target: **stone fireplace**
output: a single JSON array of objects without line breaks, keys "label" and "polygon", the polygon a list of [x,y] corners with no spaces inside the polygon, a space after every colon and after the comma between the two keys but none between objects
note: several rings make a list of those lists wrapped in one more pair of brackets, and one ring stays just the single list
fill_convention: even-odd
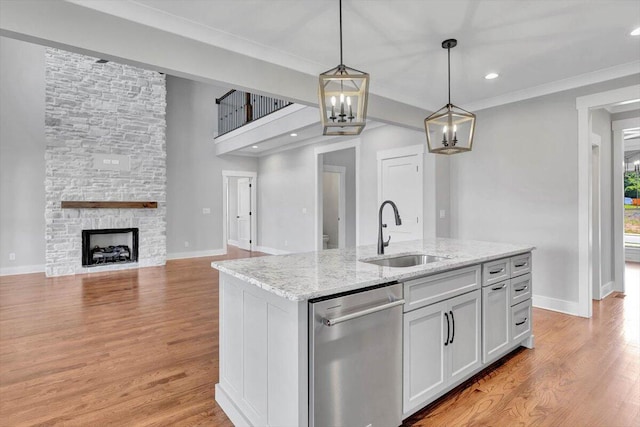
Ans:
[{"label": "stone fireplace", "polygon": [[[164,74],[112,62],[97,63],[95,58],[47,47],[45,60],[46,80],[46,103],[45,122],[46,144],[45,157],[46,171],[45,184],[46,204],[45,208],[46,274],[52,276],[138,267],[162,265],[166,262],[166,149],[165,134],[166,86]],[[87,264],[83,235],[105,234],[92,230],[137,229],[137,262],[132,259],[126,261],[118,253],[118,262]],[[154,208],[131,208],[127,202],[117,207],[108,206],[63,208],[62,203],[75,202],[116,202],[151,201]],[[104,246],[102,261],[115,259],[116,255],[108,246],[129,246],[129,257],[133,257],[133,240],[118,244],[98,243],[89,247]]]}]

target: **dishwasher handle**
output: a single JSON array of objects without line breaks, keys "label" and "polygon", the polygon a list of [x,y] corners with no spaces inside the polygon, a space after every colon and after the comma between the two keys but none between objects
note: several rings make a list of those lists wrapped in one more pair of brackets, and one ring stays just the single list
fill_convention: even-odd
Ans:
[{"label": "dishwasher handle", "polygon": [[346,315],[334,318],[327,318],[323,319],[324,325],[330,327],[343,322],[357,318],[380,311],[402,305],[406,302],[402,299],[385,304],[360,311]]}]

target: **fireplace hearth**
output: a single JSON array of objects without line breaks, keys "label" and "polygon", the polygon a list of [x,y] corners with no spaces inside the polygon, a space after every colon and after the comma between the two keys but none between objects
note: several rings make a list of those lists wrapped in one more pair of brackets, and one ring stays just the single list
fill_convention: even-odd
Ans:
[{"label": "fireplace hearth", "polygon": [[137,262],[138,258],[138,249],[139,233],[138,228],[123,228],[119,229],[104,229],[82,230],[82,266],[87,267],[100,266],[114,264]]}]

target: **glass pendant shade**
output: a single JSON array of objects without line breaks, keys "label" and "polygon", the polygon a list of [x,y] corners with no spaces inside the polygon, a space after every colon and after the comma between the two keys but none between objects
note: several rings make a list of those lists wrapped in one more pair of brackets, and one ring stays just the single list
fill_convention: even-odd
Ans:
[{"label": "glass pendant shade", "polygon": [[449,155],[469,151],[471,151],[472,147],[475,127],[475,115],[452,104],[448,104],[431,115],[424,120],[425,129],[429,152],[433,153]]},{"label": "glass pendant shade", "polygon": [[342,65],[340,65],[319,75],[319,100],[322,126],[324,135],[357,135],[361,133],[366,124],[369,78],[369,74]]}]

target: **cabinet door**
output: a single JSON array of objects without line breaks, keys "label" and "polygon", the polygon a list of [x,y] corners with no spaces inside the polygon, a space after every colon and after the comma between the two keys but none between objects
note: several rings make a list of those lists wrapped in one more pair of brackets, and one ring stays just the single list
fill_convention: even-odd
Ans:
[{"label": "cabinet door", "polygon": [[448,308],[447,301],[427,306],[404,314],[403,375],[403,412],[406,413],[422,405],[444,388],[447,378],[445,374],[445,349],[447,349],[444,344],[447,339],[447,329],[448,325],[444,315]]},{"label": "cabinet door", "polygon": [[450,382],[455,382],[457,379],[466,375],[477,368],[481,365],[481,346],[480,333],[481,311],[481,297],[480,290],[474,291],[448,300],[449,316],[451,324],[451,335],[448,346]]},{"label": "cabinet door", "polygon": [[483,362],[487,363],[496,359],[510,346],[510,310],[511,302],[509,280],[493,285],[482,288],[482,340]]}]

